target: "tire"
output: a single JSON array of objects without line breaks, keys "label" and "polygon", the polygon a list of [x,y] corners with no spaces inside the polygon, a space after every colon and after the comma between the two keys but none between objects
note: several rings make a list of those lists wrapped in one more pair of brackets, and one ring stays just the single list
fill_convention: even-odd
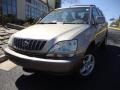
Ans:
[{"label": "tire", "polygon": [[82,60],[82,66],[81,64],[78,70],[78,74],[77,74],[80,79],[83,78],[89,78],[93,73],[95,69],[96,57],[96,52],[95,54],[96,50],[94,48],[90,47],[87,51],[86,54],[85,54],[83,59]]},{"label": "tire", "polygon": [[103,42],[102,41],[101,48],[106,48],[107,42],[107,33],[106,35]]}]

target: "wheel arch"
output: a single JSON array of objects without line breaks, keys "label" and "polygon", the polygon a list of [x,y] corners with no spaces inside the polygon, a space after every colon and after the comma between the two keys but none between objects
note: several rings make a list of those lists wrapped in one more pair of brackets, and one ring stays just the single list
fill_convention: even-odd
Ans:
[{"label": "wheel arch", "polygon": [[89,52],[92,48],[96,46],[95,44],[95,40],[91,41],[91,42],[88,46],[86,50],[84,55]]}]

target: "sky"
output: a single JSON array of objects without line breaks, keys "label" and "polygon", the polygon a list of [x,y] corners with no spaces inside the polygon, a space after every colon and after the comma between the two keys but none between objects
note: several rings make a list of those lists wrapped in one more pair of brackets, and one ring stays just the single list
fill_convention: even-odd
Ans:
[{"label": "sky", "polygon": [[102,10],[106,18],[109,23],[111,22],[110,19],[113,18],[117,19],[120,15],[120,0],[62,0],[62,7],[66,7],[74,5],[85,4],[94,4]]}]

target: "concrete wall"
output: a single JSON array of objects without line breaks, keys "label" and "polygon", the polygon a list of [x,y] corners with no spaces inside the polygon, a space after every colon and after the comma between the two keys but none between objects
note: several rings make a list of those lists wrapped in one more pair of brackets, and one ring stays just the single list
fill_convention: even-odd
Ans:
[{"label": "concrete wall", "polygon": [[48,4],[51,8],[55,9],[56,0],[48,0]]},{"label": "concrete wall", "polygon": [[45,3],[47,3],[48,0],[41,0]]},{"label": "concrete wall", "polygon": [[21,20],[25,20],[25,0],[17,0],[17,18]]}]

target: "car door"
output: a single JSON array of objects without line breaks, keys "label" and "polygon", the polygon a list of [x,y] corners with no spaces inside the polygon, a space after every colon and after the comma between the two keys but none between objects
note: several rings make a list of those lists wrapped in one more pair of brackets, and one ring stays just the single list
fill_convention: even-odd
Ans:
[{"label": "car door", "polygon": [[105,27],[105,23],[101,24],[97,24],[96,22],[96,18],[99,16],[101,16],[97,9],[98,8],[93,8],[92,13],[93,20],[94,24],[93,25],[96,31],[95,32],[95,43],[97,44],[101,43],[104,39],[105,34],[103,34],[105,30],[104,31]]},{"label": "car door", "polygon": [[[101,35],[102,40],[104,40],[107,35],[108,26],[107,28],[108,24],[105,19],[105,22],[101,24],[102,30],[100,33]],[[105,18],[101,10],[99,9],[97,9],[100,16]]]}]

